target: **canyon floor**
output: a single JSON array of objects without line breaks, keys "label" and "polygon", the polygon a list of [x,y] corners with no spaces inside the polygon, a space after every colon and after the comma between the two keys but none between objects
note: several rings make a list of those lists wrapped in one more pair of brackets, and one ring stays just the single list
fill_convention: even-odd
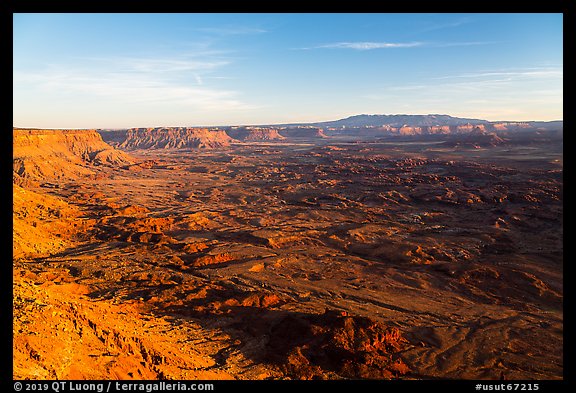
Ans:
[{"label": "canyon floor", "polygon": [[[59,251],[14,259],[14,379],[51,379],[391,379],[563,379],[563,166],[561,145],[504,145],[483,149],[448,148],[436,143],[350,143],[333,139],[234,144],[224,149],[166,149],[130,151],[137,163],[115,167],[95,166],[98,176],[82,180],[65,178],[14,190],[14,216],[37,230],[50,230]],[[27,194],[37,205],[18,202]]]}]

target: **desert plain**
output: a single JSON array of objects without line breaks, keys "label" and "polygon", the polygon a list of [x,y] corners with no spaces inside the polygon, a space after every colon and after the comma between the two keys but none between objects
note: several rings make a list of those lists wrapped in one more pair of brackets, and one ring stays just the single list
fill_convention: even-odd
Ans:
[{"label": "desert plain", "polygon": [[563,172],[562,142],[548,137],[510,138],[487,144],[420,138],[366,139],[348,136],[264,131],[242,141],[235,132],[219,133],[211,143],[190,144],[177,132],[156,140],[151,132],[134,133],[132,142],[111,131],[14,129],[13,248],[13,378],[20,379],[563,379]]}]

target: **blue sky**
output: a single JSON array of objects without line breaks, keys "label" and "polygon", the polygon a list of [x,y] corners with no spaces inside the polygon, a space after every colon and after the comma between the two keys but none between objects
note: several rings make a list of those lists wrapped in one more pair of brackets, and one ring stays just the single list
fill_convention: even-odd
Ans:
[{"label": "blue sky", "polygon": [[13,104],[14,126],[56,128],[118,128],[127,127],[256,124],[335,120],[356,114],[444,114],[493,120],[558,120],[563,118],[563,14],[14,14]]}]

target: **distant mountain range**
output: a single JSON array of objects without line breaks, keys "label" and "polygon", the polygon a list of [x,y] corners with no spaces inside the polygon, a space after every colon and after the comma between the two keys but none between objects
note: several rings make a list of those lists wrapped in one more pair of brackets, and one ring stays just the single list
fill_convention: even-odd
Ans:
[{"label": "distant mountain range", "polygon": [[563,138],[563,121],[544,122],[540,121],[525,122],[509,121],[494,122],[480,119],[454,117],[440,114],[414,115],[374,115],[362,114],[334,121],[250,126],[192,127],[163,127],[97,130],[105,142],[123,149],[146,148],[204,148],[221,147],[237,142],[251,142],[309,138],[319,138],[324,139],[333,137],[352,138],[359,140],[372,140],[380,138],[421,136],[427,138],[441,139],[456,144],[496,145],[504,142],[503,138],[526,135],[538,136],[543,132],[550,137]]},{"label": "distant mountain range", "polygon": [[455,117],[443,114],[410,115],[402,114],[391,115],[379,114],[362,114],[348,117],[340,120],[308,123],[296,123],[267,125],[271,127],[317,127],[325,129],[332,128],[365,128],[388,127],[396,128],[407,127],[441,127],[450,126],[455,127],[469,125],[484,125],[487,130],[512,129],[557,129],[563,127],[563,120],[546,122],[542,121],[490,121],[482,119],[466,118]]},{"label": "distant mountain range", "polygon": [[413,126],[455,126],[467,124],[476,125],[490,123],[486,120],[454,117],[447,115],[434,114],[422,115],[375,115],[361,114],[334,121],[321,122],[312,124],[321,127],[378,127],[387,125],[392,127]]}]

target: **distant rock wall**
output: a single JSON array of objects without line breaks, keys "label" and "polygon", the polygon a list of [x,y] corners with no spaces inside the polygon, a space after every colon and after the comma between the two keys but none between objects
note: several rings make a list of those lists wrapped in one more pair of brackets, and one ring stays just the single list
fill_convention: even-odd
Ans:
[{"label": "distant rock wall", "polygon": [[286,138],[279,134],[277,129],[273,128],[265,127],[241,127],[239,128],[233,128],[226,131],[229,136],[237,140],[246,142],[257,141],[261,141],[282,140]]},{"label": "distant rock wall", "polygon": [[382,131],[390,135],[398,135],[402,136],[415,135],[442,135],[465,134],[470,133],[476,130],[485,131],[487,130],[487,126],[483,124],[474,125],[469,123],[468,124],[456,125],[421,126],[417,126],[405,125],[401,127],[385,126],[380,128]]},{"label": "distant rock wall", "polygon": [[328,136],[324,133],[323,129],[315,127],[294,127],[292,128],[286,128],[280,130],[280,134],[285,137],[292,138],[328,138]]},{"label": "distant rock wall", "polygon": [[[222,130],[215,130],[203,128],[175,127],[160,127],[158,128],[136,128],[128,129],[124,140],[118,144],[118,148],[126,150],[141,149],[162,149],[173,148],[177,149],[186,148],[216,148],[228,146],[234,140]],[[111,137],[118,138],[119,134],[115,134]]]},{"label": "distant rock wall", "polygon": [[126,139],[128,129],[124,129],[120,130],[97,130],[101,136],[104,141],[112,146],[116,147]]}]

